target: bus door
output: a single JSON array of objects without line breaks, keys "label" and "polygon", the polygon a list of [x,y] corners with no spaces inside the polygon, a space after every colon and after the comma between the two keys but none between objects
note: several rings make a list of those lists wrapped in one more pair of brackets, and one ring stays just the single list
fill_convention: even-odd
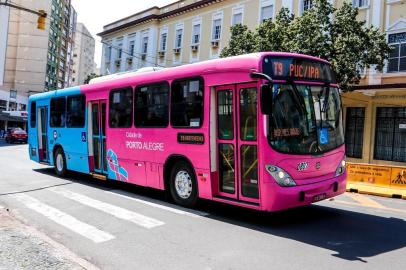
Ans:
[{"label": "bus door", "polygon": [[38,149],[39,161],[49,163],[48,140],[48,106],[40,106],[42,107],[38,107],[38,120],[37,118],[38,126],[37,124],[38,128],[37,130],[38,134],[37,139],[38,137]]},{"label": "bus door", "polygon": [[89,144],[91,144],[91,147],[89,147],[89,156],[90,160],[93,164],[93,171],[97,173],[103,174],[107,174],[106,144],[106,100],[100,100],[96,101],[91,101],[90,104],[90,113],[89,113],[91,125],[89,125]]},{"label": "bus door", "polygon": [[219,174],[218,181],[218,194],[223,197],[247,202],[258,203],[259,195],[258,160],[258,142],[257,130],[258,122],[257,85],[253,83],[249,84],[242,84],[217,87],[216,92],[217,118],[217,142],[218,170]]}]

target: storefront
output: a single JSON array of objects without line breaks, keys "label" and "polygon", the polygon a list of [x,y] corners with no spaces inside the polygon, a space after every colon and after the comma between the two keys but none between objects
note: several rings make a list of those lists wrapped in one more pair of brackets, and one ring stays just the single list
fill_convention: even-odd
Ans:
[{"label": "storefront", "polygon": [[342,94],[345,124],[346,151],[347,159],[349,164],[348,171],[348,178],[350,182],[386,188],[406,189],[406,84],[401,83],[386,85],[379,85],[359,86],[355,91]]},{"label": "storefront", "polygon": [[27,121],[28,113],[25,111],[2,111],[4,112],[0,112],[0,131],[4,131],[10,128],[19,127],[25,130],[27,130]]}]

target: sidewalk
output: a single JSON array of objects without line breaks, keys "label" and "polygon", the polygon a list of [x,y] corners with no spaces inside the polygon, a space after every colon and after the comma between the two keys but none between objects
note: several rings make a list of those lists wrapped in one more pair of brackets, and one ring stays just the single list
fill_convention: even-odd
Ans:
[{"label": "sidewalk", "polygon": [[77,257],[60,244],[56,243],[51,239],[35,229],[25,225],[11,215],[8,210],[0,205],[0,270],[13,269],[33,269],[66,270],[71,269],[75,270],[84,269],[98,269],[89,263]]}]

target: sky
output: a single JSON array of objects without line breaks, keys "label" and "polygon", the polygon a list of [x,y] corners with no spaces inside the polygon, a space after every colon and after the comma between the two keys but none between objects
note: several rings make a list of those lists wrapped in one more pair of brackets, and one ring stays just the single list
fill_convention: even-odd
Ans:
[{"label": "sky", "polygon": [[107,0],[71,0],[72,4],[78,15],[78,21],[84,24],[96,40],[95,61],[98,67],[100,68],[102,47],[100,41],[101,39],[95,34],[102,32],[103,26],[120,19],[126,17],[156,5],[160,7],[176,1],[174,0],[113,0],[115,1]]}]

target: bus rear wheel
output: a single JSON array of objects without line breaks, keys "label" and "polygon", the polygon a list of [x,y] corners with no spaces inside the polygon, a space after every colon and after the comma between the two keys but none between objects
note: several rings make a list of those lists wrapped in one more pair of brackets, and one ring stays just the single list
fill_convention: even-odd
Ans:
[{"label": "bus rear wheel", "polygon": [[172,169],[170,176],[170,190],[171,196],[176,203],[182,206],[188,207],[192,207],[196,204],[198,196],[198,190],[197,183],[194,171],[188,163],[182,161],[177,163],[176,163]]},{"label": "bus rear wheel", "polygon": [[54,160],[54,166],[56,174],[60,177],[62,177],[66,176],[67,169],[66,165],[66,161],[64,153],[62,149],[63,148],[58,148],[55,153]]}]

